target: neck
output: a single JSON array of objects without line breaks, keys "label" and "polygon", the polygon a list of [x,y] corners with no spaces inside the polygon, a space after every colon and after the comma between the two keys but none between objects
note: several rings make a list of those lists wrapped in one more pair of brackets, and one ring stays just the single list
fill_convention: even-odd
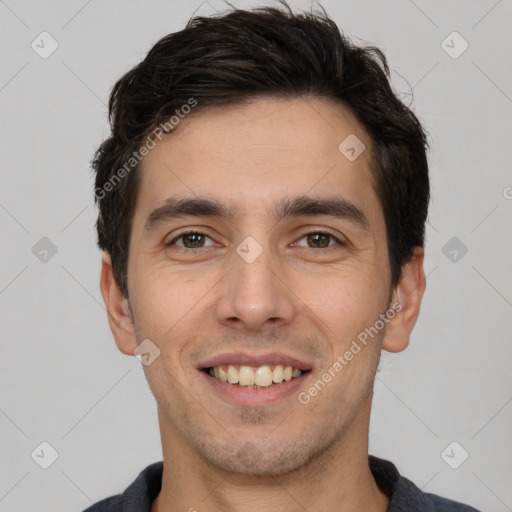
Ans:
[{"label": "neck", "polygon": [[249,512],[269,511],[290,512],[299,509],[314,511],[325,510],[335,510],[343,512],[386,512],[390,499],[379,489],[368,466],[368,433],[371,399],[370,395],[367,401],[349,427],[329,449],[318,455],[305,466],[291,473],[275,476],[248,475],[229,473],[209,465],[183,442],[170,435],[164,420],[159,414],[162,439],[164,466],[161,492],[152,505],[151,512],[166,512],[185,511],[214,512],[221,510],[228,512],[240,511]]}]

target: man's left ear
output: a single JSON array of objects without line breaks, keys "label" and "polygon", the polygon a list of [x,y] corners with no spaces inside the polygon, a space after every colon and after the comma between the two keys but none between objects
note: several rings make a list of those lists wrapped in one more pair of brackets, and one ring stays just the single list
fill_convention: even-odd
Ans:
[{"label": "man's left ear", "polygon": [[402,269],[402,276],[394,291],[390,307],[394,302],[398,302],[402,306],[399,312],[398,307],[393,308],[398,311],[395,315],[388,323],[386,327],[382,345],[382,349],[391,352],[399,352],[405,349],[409,343],[410,336],[418,317],[423,296],[426,286],[426,282],[423,268],[424,254],[423,248],[419,247],[415,247],[413,257]]}]

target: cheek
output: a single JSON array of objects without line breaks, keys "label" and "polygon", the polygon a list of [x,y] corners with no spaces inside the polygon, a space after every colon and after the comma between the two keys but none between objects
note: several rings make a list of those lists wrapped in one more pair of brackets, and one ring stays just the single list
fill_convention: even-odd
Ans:
[{"label": "cheek", "polygon": [[131,290],[135,301],[136,321],[146,337],[162,340],[173,336],[173,332],[182,332],[197,313],[199,304],[205,293],[212,286],[204,279],[180,278],[179,273],[156,267],[141,274],[134,273]]},{"label": "cheek", "polygon": [[313,318],[317,318],[324,327],[326,336],[335,344],[339,343],[342,347],[361,331],[375,322],[385,307],[388,291],[374,270],[366,272],[361,267],[353,268],[344,267],[343,271],[325,276],[321,279],[310,279],[303,281],[296,294],[303,301]]}]

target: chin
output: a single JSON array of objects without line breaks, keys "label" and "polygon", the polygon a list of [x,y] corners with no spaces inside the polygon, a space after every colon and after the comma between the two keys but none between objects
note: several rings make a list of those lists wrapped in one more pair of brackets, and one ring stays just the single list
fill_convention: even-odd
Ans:
[{"label": "chin", "polygon": [[202,446],[198,452],[209,465],[217,469],[230,473],[249,476],[274,477],[292,474],[302,469],[319,457],[328,449],[330,443],[323,443],[319,438],[306,443],[302,440],[279,440],[277,445],[267,441],[263,443],[248,441],[237,443],[233,442],[223,446],[210,444]]}]

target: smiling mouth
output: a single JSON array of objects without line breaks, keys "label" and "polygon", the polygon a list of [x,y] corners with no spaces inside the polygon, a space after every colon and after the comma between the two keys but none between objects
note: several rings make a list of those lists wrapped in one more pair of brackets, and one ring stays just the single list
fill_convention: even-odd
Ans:
[{"label": "smiling mouth", "polygon": [[302,370],[290,366],[276,365],[272,366],[266,365],[255,367],[240,365],[233,365],[216,366],[203,369],[208,375],[224,383],[227,383],[235,386],[247,388],[268,388],[279,384],[285,382],[300,378],[310,370]]}]

